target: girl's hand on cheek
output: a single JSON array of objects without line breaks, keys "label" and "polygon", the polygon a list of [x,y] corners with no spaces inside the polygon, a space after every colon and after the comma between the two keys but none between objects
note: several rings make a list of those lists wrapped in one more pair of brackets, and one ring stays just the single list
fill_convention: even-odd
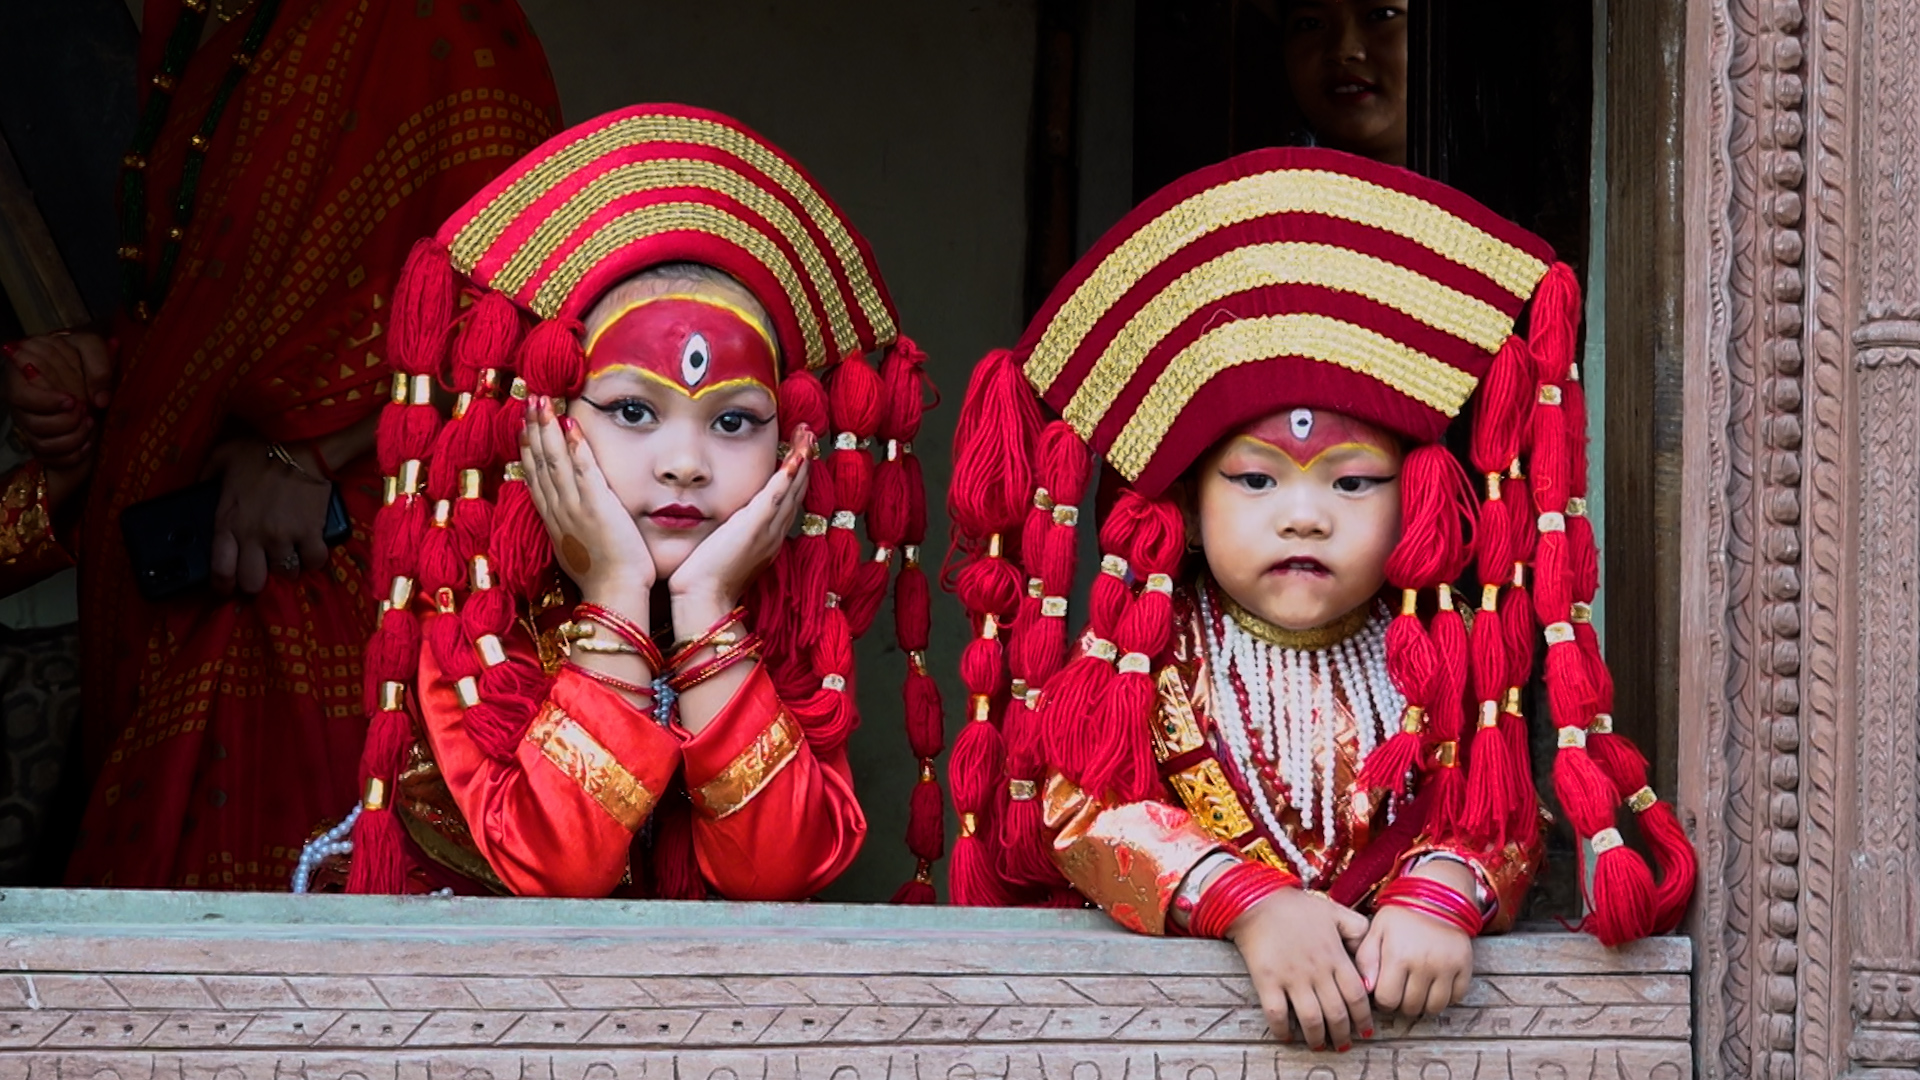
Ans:
[{"label": "girl's hand on cheek", "polygon": [[1349,954],[1349,945],[1367,933],[1368,921],[1363,915],[1334,902],[1296,888],[1283,890],[1254,905],[1234,923],[1227,933],[1242,955],[1273,1033],[1284,1042],[1290,1039],[1291,1022],[1297,1022],[1308,1047],[1347,1050],[1355,1036],[1372,1036],[1372,1018],[1366,990]]},{"label": "girl's hand on cheek", "polygon": [[1472,940],[1465,932],[1406,907],[1384,906],[1374,916],[1372,925],[1356,956],[1360,970],[1372,989],[1376,1006],[1412,1018],[1435,1015],[1464,996],[1471,980],[1473,959]]},{"label": "girl's hand on cheek", "polygon": [[791,449],[765,485],[747,504],[724,521],[693,550],[674,573],[669,585],[676,636],[696,636],[736,607],[749,585],[775,558],[801,508],[817,438],[803,426],[796,429]]},{"label": "girl's hand on cheek", "polygon": [[521,458],[534,504],[546,525],[560,566],[581,589],[583,599],[610,607],[645,626],[656,571],[636,522],[612,491],[576,421],[555,415],[550,398],[533,398],[528,403],[526,427],[521,437]]}]

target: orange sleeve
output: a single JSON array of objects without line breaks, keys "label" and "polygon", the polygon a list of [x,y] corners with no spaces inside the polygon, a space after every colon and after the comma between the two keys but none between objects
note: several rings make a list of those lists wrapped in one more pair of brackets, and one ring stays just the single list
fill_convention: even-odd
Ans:
[{"label": "orange sleeve", "polygon": [[52,512],[47,502],[44,472],[37,460],[22,465],[6,475],[0,487],[0,596],[19,591],[75,564],[73,556],[59,541],[54,532]]},{"label": "orange sleeve", "polygon": [[1230,849],[1198,826],[1186,810],[1153,800],[1113,805],[1094,799],[1062,775],[1052,773],[1044,793],[1043,818],[1054,862],[1075,889],[1129,929],[1155,935],[1167,933],[1167,910],[1186,875],[1211,852]]},{"label": "orange sleeve", "polygon": [[[454,684],[443,678],[429,651],[423,655],[419,697],[425,727],[439,768],[480,850],[502,882],[518,895],[602,897],[609,895],[628,872],[629,847],[681,763],[678,741],[617,693],[569,670],[561,670],[510,762],[485,755],[468,734]],[[521,634],[508,647],[524,660],[532,652]]]},{"label": "orange sleeve", "polygon": [[839,876],[857,855],[868,830],[843,748],[821,756],[809,746],[797,721],[780,700],[766,670],[757,667],[713,721],[682,745],[686,783],[694,808],[694,845],[701,872],[717,893],[730,900],[798,900],[811,896]]}]

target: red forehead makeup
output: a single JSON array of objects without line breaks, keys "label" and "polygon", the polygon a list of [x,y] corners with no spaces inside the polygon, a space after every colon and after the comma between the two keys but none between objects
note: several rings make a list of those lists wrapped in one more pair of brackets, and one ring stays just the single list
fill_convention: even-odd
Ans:
[{"label": "red forehead makeup", "polygon": [[1354,446],[1370,448],[1385,454],[1389,459],[1397,459],[1401,450],[1396,439],[1382,430],[1341,413],[1323,410],[1299,408],[1272,414],[1241,430],[1241,437],[1282,453],[1304,472],[1328,452]]},{"label": "red forehead makeup", "polygon": [[665,294],[634,301],[614,314],[586,343],[589,380],[618,371],[634,373],[696,398],[717,389],[754,384],[774,395],[779,376],[771,334],[745,310],[717,298],[690,294]]}]

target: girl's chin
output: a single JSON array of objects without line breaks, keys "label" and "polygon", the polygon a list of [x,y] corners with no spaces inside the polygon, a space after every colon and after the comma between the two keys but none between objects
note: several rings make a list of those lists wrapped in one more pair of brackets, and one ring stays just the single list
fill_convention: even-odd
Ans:
[{"label": "girl's chin", "polygon": [[1325,596],[1305,597],[1293,596],[1283,598],[1265,597],[1254,603],[1239,602],[1246,608],[1267,622],[1288,631],[1303,632],[1317,629],[1335,622],[1367,602],[1367,597],[1350,604]]},{"label": "girl's chin", "polygon": [[676,573],[697,546],[697,541],[691,538],[673,537],[646,537],[646,545],[654,567],[656,582],[666,582]]}]

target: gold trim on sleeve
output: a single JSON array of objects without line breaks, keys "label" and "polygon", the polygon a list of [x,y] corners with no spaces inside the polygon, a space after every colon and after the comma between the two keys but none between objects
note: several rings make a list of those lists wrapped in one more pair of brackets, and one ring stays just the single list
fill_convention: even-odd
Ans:
[{"label": "gold trim on sleeve", "polygon": [[588,793],[625,829],[635,832],[645,823],[656,801],[656,796],[645,788],[611,752],[557,705],[549,701],[536,717],[526,736],[526,741],[536,746],[546,759]]},{"label": "gold trim on sleeve", "polygon": [[714,820],[723,819],[743,808],[797,757],[801,734],[791,713],[782,707],[774,719],[750,744],[713,778],[690,792],[695,808]]},{"label": "gold trim on sleeve", "polygon": [[31,465],[18,469],[8,478],[4,493],[0,498],[0,562],[11,564],[24,556],[36,555],[54,540],[46,496],[45,474],[42,468]]}]

